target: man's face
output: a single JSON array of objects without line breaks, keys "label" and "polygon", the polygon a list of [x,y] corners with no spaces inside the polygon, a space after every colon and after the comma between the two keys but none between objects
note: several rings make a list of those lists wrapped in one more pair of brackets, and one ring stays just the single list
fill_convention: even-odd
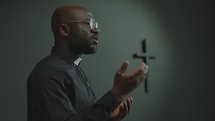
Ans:
[{"label": "man's face", "polygon": [[[70,47],[71,51],[77,54],[93,54],[95,53],[97,49],[97,45],[99,41],[98,40],[98,35],[99,31],[98,28],[93,27],[91,26],[90,28],[90,21],[94,20],[92,14],[92,13],[84,11],[86,12],[84,12],[82,11],[80,15],[80,13],[78,14],[80,18],[78,19],[74,22],[69,23],[71,31],[69,36],[68,39],[69,49]],[[92,26],[92,21],[91,24]]]}]

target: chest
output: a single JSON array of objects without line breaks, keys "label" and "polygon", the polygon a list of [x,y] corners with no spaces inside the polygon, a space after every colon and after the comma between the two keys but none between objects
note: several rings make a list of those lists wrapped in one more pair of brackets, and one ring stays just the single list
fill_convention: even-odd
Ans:
[{"label": "chest", "polygon": [[96,99],[95,94],[91,86],[89,81],[83,71],[78,68],[70,68],[65,72],[68,74],[66,74],[68,78],[67,79],[67,84],[66,88],[68,96],[73,106],[77,112],[81,111],[82,110],[86,107],[94,103]]}]

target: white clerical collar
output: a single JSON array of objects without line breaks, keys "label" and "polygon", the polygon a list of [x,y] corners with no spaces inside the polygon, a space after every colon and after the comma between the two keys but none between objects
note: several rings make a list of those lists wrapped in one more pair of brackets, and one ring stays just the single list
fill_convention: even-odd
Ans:
[{"label": "white clerical collar", "polygon": [[78,66],[82,59],[82,58],[79,57],[79,58],[74,61],[74,65],[75,64]]}]

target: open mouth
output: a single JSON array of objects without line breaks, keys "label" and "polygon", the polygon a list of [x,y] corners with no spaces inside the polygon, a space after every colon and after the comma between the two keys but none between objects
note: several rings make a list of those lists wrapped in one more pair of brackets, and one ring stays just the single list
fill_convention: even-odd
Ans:
[{"label": "open mouth", "polygon": [[95,44],[95,45],[99,43],[99,37],[97,36],[93,36],[92,39],[93,44]]}]

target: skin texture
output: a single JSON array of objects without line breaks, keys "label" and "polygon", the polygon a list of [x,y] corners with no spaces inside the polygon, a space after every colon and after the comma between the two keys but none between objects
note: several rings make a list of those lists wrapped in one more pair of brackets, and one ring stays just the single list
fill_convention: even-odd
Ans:
[{"label": "skin texture", "polygon": [[[89,19],[94,19],[92,13],[85,6],[79,5],[66,5],[60,7],[56,9],[52,17],[52,31],[54,35],[55,41],[55,46],[79,55],[84,54],[92,54],[96,53],[97,47],[98,42],[99,44],[99,30],[95,28],[91,29],[90,28],[88,24],[84,23],[69,23],[69,21],[80,21],[89,22]],[[136,88],[145,80],[148,68],[148,66],[143,63],[132,71],[128,73],[126,73],[129,63],[128,61],[124,61],[122,65],[119,70],[115,73],[113,86],[111,90],[112,91],[114,96],[120,101],[120,105],[113,111],[110,117],[110,121],[119,121],[129,114],[130,110],[131,109],[133,100],[132,97],[125,97]]]}]

